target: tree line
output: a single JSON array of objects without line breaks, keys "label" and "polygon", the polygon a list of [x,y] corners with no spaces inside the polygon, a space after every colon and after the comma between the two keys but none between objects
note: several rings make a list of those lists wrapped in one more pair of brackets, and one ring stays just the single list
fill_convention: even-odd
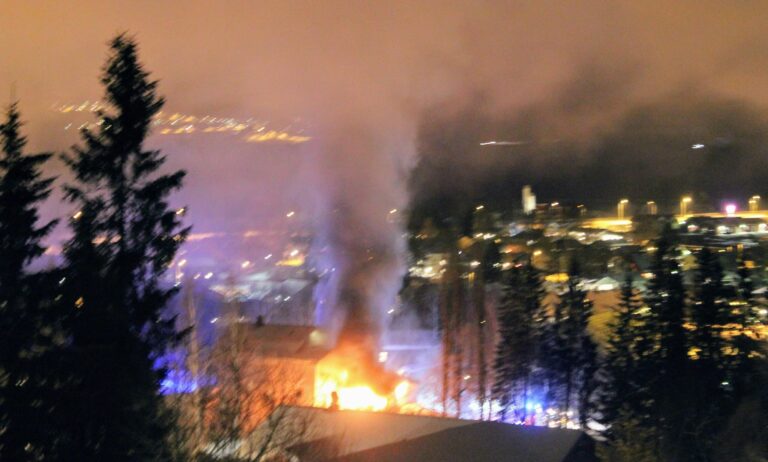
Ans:
[{"label": "tree line", "polygon": [[679,251],[675,231],[667,226],[656,241],[646,289],[637,291],[633,274],[627,271],[604,345],[597,346],[588,325],[594,307],[581,287],[578,266],[572,266],[566,286],[554,306],[545,306],[541,273],[531,264],[513,267],[503,279],[503,294],[498,312],[499,334],[494,371],[493,395],[499,407],[496,414],[501,420],[532,423],[532,413],[544,414],[547,422],[535,422],[588,429],[601,441],[600,456],[610,462],[639,461],[719,461],[764,460],[768,454],[768,399],[764,340],[760,338],[762,304],[755,298],[750,269],[741,261],[737,286],[726,284],[718,255],[708,248],[698,250],[692,280],[686,283],[678,261]]},{"label": "tree line", "polygon": [[80,143],[60,156],[74,179],[63,187],[65,201],[75,211],[65,220],[71,235],[63,246],[62,263],[55,268],[31,273],[28,265],[44,253],[44,241],[57,222],[41,223],[38,208],[52,193],[54,179],[43,175],[42,168],[53,154],[26,154],[19,105],[13,101],[0,124],[0,362],[0,460],[16,461],[59,460],[171,460],[173,453],[167,442],[175,422],[173,410],[164,404],[159,388],[167,373],[158,360],[184,337],[165,308],[176,291],[161,280],[190,229],[182,224],[183,210],[172,210],[168,196],[183,185],[184,171],[162,172],[166,160],[162,153],[144,146],[154,118],[165,102],[157,93],[157,84],[139,61],[135,40],[121,34],[109,42],[109,55],[100,77],[107,108],[98,112],[98,128],[82,130]]}]

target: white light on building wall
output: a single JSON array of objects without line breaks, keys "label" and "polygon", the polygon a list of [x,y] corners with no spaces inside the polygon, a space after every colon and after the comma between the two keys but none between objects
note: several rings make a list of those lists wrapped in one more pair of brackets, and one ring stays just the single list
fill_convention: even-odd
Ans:
[{"label": "white light on building wall", "polygon": [[647,201],[646,205],[647,213],[651,215],[656,215],[658,210],[657,205],[654,201]]},{"label": "white light on building wall", "polygon": [[617,214],[619,219],[624,219],[625,217],[629,201],[628,199],[621,199],[618,204],[617,207]]},{"label": "white light on building wall", "polygon": [[688,215],[690,212],[692,204],[692,198],[690,196],[686,196],[681,199],[680,206],[680,215],[683,216]]},{"label": "white light on building wall", "polygon": [[531,186],[525,185],[522,191],[522,202],[523,210],[526,215],[530,214],[534,212],[536,208],[536,197],[531,188]]},{"label": "white light on building wall", "polygon": [[761,197],[759,195],[755,195],[750,198],[748,202],[749,206],[749,210],[752,212],[757,212],[760,208],[760,201]]}]

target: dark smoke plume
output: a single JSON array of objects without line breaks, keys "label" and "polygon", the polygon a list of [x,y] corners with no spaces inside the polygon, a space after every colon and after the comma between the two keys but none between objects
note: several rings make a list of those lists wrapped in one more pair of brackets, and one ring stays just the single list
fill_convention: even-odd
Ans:
[{"label": "dark smoke plume", "polygon": [[371,128],[363,124],[342,123],[333,126],[321,140],[320,153],[311,167],[317,192],[315,198],[315,224],[316,240],[314,253],[321,261],[321,266],[332,269],[319,289],[319,324],[334,327],[339,334],[339,344],[353,344],[372,359],[378,350],[379,335],[383,326],[383,314],[394,304],[402,269],[402,248],[398,226],[394,223],[392,210],[403,200],[398,193],[395,163],[397,157],[387,149],[389,145],[372,134]]},{"label": "dark smoke plume", "polygon": [[[649,100],[621,100],[618,95],[629,91],[622,82],[590,84],[589,80],[579,79],[580,83],[567,86],[553,102],[541,102],[522,110],[508,112],[489,109],[481,100],[453,112],[441,108],[425,113],[419,134],[418,163],[410,179],[411,204],[413,225],[418,227],[423,216],[445,218],[479,203],[486,203],[499,210],[520,209],[520,189],[527,184],[533,185],[541,201],[571,201],[583,203],[592,208],[612,211],[618,199],[627,198],[636,203],[654,200],[671,212],[682,195],[694,194],[698,208],[719,208],[723,200],[741,200],[743,204],[751,195],[767,193],[764,179],[768,173],[768,112],[763,108],[743,100],[697,91],[672,91]],[[487,144],[490,139],[507,141]]]}]

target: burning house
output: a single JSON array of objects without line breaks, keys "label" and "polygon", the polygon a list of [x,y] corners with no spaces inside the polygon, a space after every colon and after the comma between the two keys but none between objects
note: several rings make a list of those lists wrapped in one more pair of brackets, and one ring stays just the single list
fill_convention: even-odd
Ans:
[{"label": "burning house", "polygon": [[[399,409],[406,405],[412,385],[408,380],[393,372],[386,371],[363,350],[355,344],[342,339],[334,346],[331,338],[326,331],[311,326],[279,325],[259,323],[235,322],[227,326],[218,341],[215,350],[219,368],[224,368],[225,381],[227,364],[236,362],[239,374],[250,384],[257,384],[254,390],[271,392],[277,396],[278,404],[298,404],[333,409],[360,409],[378,411]],[[263,412],[253,414],[260,419],[264,417]]]}]

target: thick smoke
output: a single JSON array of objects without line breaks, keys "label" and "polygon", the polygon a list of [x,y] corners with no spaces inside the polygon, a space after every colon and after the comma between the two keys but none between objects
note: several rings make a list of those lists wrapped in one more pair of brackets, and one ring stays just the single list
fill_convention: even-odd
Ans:
[{"label": "thick smoke", "polygon": [[319,323],[338,329],[340,342],[355,344],[372,356],[377,349],[378,336],[383,326],[383,314],[394,304],[403,267],[403,250],[394,211],[404,200],[397,173],[398,147],[376,135],[375,131],[364,124],[344,123],[334,124],[319,141],[319,152],[309,170],[310,184],[318,188],[314,203],[315,242],[314,253],[327,273],[317,295],[320,303]]}]

